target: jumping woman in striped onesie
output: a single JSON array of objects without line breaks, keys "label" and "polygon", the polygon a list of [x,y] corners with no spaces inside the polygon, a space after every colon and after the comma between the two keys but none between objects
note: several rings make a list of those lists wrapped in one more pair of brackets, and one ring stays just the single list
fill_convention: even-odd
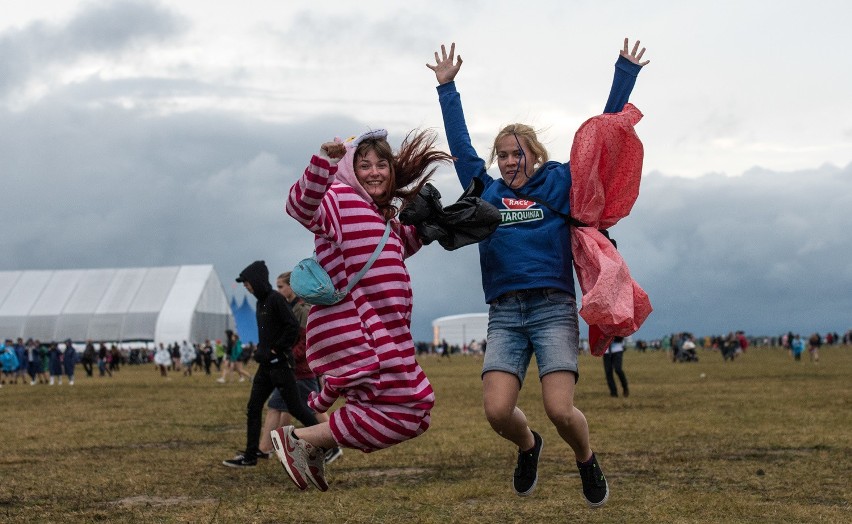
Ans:
[{"label": "jumping woman in striped onesie", "polygon": [[343,289],[371,257],[389,221],[393,229],[377,260],[342,302],[328,306],[312,305],[307,324],[307,357],[310,367],[324,382],[320,394],[310,396],[309,405],[318,412],[326,412],[340,396],[346,402],[332,413],[328,422],[305,428],[283,427],[271,432],[276,453],[296,486],[306,490],[309,482],[322,491],[329,489],[324,477],[323,451],[338,446],[371,452],[414,438],[427,430],[434,401],[433,389],[415,358],[415,350],[411,334],[412,288],[404,260],[422,246],[414,226],[404,226],[395,218],[399,208],[416,195],[434,171],[437,163],[451,161],[450,155],[434,150],[435,136],[426,132],[410,133],[395,155],[386,139],[387,132],[379,129],[344,143],[337,141],[323,144],[318,155],[313,156],[303,176],[290,188],[286,212],[315,234],[316,256],[338,289]]}]

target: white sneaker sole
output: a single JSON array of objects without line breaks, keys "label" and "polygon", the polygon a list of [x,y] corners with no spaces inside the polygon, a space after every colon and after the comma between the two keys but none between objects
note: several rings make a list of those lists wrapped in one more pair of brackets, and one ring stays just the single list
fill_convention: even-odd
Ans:
[{"label": "white sneaker sole", "polygon": [[[600,502],[594,503],[586,499],[587,504],[591,509],[595,509],[599,508],[603,506],[607,503],[609,496],[608,481],[607,483],[606,492],[604,498]],[[585,500],[585,495],[584,498]]]}]

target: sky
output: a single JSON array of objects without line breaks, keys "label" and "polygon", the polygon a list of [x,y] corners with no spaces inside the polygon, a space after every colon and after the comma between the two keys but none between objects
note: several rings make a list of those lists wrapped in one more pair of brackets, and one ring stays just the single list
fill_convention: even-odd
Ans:
[{"label": "sky", "polygon": [[[412,128],[431,128],[444,137],[433,72],[425,67],[441,44],[455,42],[464,63],[457,79],[475,148],[485,157],[496,132],[506,123],[523,122],[536,127],[552,158],[567,162],[574,131],[603,108],[623,38],[640,39],[650,63],[641,72],[630,100],[646,115],[636,128],[645,149],[642,186],[632,213],[611,229],[634,278],[648,294],[655,310],[634,337],[652,339],[677,330],[709,335],[741,329],[753,335],[845,331],[852,326],[852,74],[845,35],[852,10],[847,1],[696,2],[542,1],[317,2],[307,1],[117,1],[0,0],[0,195],[3,207],[0,270],[53,269],[213,264],[228,295],[245,296],[233,279],[251,261],[263,259],[276,275],[312,252],[312,236],[283,211],[285,195],[323,141],[385,127],[395,147]],[[416,297],[411,330],[417,340],[431,340],[431,320],[444,315],[486,312],[475,245],[451,252],[431,244],[407,261]],[[441,168],[433,181],[448,205],[462,192],[451,168]]]}]

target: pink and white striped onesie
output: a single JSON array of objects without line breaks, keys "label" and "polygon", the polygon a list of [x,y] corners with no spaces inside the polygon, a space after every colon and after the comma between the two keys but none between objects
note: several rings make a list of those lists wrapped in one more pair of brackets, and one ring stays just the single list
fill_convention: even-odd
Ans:
[{"label": "pink and white striped onesie", "polygon": [[[334,438],[339,445],[369,452],[388,447],[420,435],[429,427],[434,395],[431,385],[415,358],[415,350],[410,330],[413,295],[409,275],[403,261],[422,246],[414,226],[404,226],[394,219],[390,236],[377,260],[342,302],[329,306],[312,305],[307,326],[307,359],[312,372],[323,377],[324,385],[319,395],[312,395],[309,404],[317,412],[326,412],[341,395],[347,402],[330,415],[330,427]],[[349,147],[339,169],[335,161],[323,155],[313,157],[304,174],[290,190],[286,206],[286,212],[314,233],[317,258],[338,289],[342,289],[367,261],[385,232],[385,222],[372,200],[355,178],[352,166],[354,149]]]}]

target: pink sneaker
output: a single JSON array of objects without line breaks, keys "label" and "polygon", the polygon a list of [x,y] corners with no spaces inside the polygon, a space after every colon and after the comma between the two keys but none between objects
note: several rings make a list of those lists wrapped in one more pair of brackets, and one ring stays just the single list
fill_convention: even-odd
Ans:
[{"label": "pink sneaker", "polygon": [[307,489],[309,482],[322,492],[327,491],[329,487],[324,477],[324,468],[325,450],[314,446],[304,440],[297,438],[294,433],[294,426],[285,426],[271,431],[271,436],[276,455],[284,467],[294,484],[301,490]]}]

